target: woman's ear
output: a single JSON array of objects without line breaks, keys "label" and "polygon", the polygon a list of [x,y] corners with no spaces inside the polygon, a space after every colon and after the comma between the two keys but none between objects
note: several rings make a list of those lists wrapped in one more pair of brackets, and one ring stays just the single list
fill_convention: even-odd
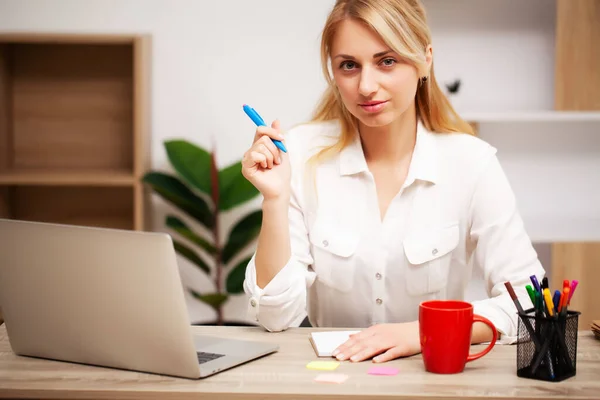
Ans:
[{"label": "woman's ear", "polygon": [[430,74],[431,67],[433,58],[432,50],[432,46],[428,45],[425,50],[425,61],[421,66],[419,73],[420,71],[420,77],[428,77]]},{"label": "woman's ear", "polygon": [[429,74],[429,72],[432,64],[433,56],[432,52],[433,54],[432,46],[430,45],[428,45],[425,52],[426,57],[427,71],[428,76]]}]

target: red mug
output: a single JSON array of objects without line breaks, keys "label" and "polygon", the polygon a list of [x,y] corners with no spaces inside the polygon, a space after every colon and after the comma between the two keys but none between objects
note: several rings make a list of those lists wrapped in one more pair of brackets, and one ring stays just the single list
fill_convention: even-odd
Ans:
[{"label": "red mug", "polygon": [[[492,322],[481,316],[474,314],[472,305],[468,302],[448,300],[435,300],[422,302],[419,307],[419,325],[421,350],[425,368],[429,372],[444,374],[462,373],[467,362],[473,361],[486,355],[493,347],[497,339],[497,331]],[[486,324],[492,329],[493,337],[487,348],[476,354],[469,354],[471,343],[472,326],[474,322],[482,322]]]}]

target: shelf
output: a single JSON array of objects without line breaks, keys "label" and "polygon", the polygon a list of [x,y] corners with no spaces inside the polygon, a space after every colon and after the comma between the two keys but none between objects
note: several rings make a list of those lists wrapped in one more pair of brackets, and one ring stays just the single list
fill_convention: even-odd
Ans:
[{"label": "shelf", "polygon": [[464,120],[471,122],[484,123],[502,123],[525,122],[600,122],[600,112],[554,111],[550,111],[514,112],[471,112],[459,113]]},{"label": "shelf", "polygon": [[141,182],[141,177],[150,166],[150,114],[150,55],[151,39],[148,35],[54,34],[0,33],[0,218],[5,218],[126,229],[145,230],[150,218],[148,192]]},{"label": "shelf", "polygon": [[65,224],[123,229],[134,229],[134,189],[125,187],[111,187],[107,188],[93,187],[51,186],[5,186],[0,188],[0,218],[12,218],[22,220],[57,223]]},{"label": "shelf", "polygon": [[76,186],[131,186],[136,182],[136,178],[129,171],[68,171],[30,170],[18,170],[16,171],[0,172],[0,185],[53,185]]},{"label": "shelf", "polygon": [[133,171],[134,160],[134,50],[132,44],[26,43],[10,43],[8,38],[0,35],[0,158],[0,169],[73,169],[120,169]]}]

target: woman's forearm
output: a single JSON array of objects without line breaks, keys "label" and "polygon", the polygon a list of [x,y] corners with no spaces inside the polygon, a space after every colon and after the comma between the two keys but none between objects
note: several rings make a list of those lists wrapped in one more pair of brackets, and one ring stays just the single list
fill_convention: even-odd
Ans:
[{"label": "woman's forearm", "polygon": [[491,341],[493,337],[493,333],[491,329],[487,324],[480,322],[475,322],[473,325],[471,344],[476,344]]},{"label": "woman's forearm", "polygon": [[256,279],[258,287],[263,288],[268,284],[287,263],[291,255],[288,212],[289,210],[289,198],[281,198],[272,200],[264,200],[262,208],[263,213],[261,229],[259,234],[255,260],[256,270]]}]

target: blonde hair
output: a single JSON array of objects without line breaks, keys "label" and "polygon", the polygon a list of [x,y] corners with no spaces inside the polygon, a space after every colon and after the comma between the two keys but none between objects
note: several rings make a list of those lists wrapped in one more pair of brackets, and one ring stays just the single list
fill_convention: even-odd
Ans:
[{"label": "blonde hair", "polygon": [[[425,62],[425,50],[431,42],[431,34],[427,23],[425,10],[420,0],[337,0],[327,20],[322,33],[321,46],[321,58],[323,70],[328,86],[316,108],[311,122],[338,120],[341,125],[341,135],[338,142],[319,151],[311,160],[333,155],[352,142],[357,126],[357,120],[344,106],[329,69],[331,46],[339,24],[346,19],[352,19],[362,23],[377,32],[388,46],[406,60],[416,66]],[[418,85],[415,100],[417,116],[429,131],[440,133],[459,132],[473,134],[473,128],[459,116],[437,84],[432,63],[427,81]]]}]

